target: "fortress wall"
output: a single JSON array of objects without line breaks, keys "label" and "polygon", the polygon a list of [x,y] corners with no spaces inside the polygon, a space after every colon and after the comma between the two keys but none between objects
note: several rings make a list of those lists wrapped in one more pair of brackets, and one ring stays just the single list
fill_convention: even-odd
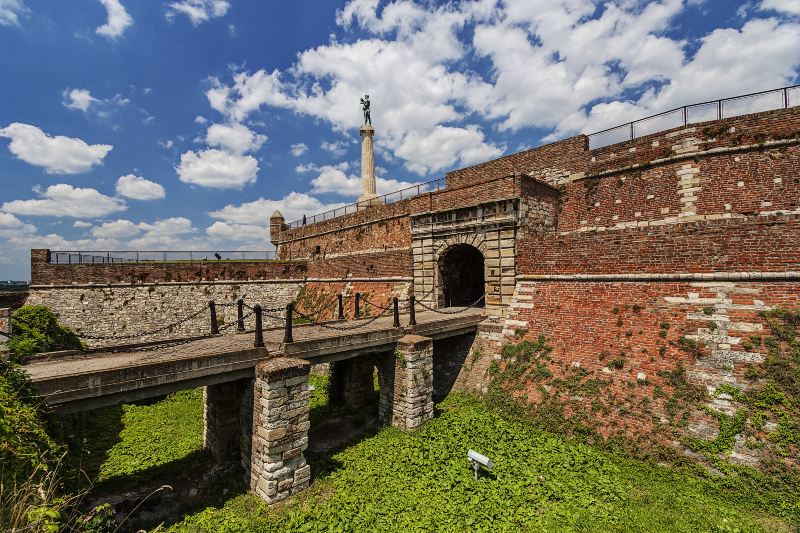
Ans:
[{"label": "fortress wall", "polygon": [[47,285],[122,284],[176,282],[196,282],[222,280],[231,281],[266,280],[293,280],[302,279],[306,272],[305,261],[219,261],[197,262],[152,262],[96,264],[51,264],[49,249],[33,249],[31,253],[31,286]]},{"label": "fortress wall", "polygon": [[[745,389],[760,384],[747,370],[760,367],[768,352],[763,341],[770,333],[760,313],[778,307],[800,309],[800,282],[697,281],[695,282],[646,282],[519,281],[503,330],[505,342],[518,342],[522,338],[533,341],[542,334],[553,349],[548,359],[541,361],[552,375],[540,370],[527,376],[518,395],[523,396],[532,404],[558,404],[566,417],[589,427],[603,436],[623,436],[645,446],[655,443],[674,446],[677,438],[691,436],[712,439],[719,433],[719,422],[682,397],[675,385],[685,382],[709,392],[707,406],[731,416],[738,408],[728,395],[714,396],[715,388],[726,383]],[[738,438],[731,459],[750,464],[761,459],[763,451],[748,448]],[[776,420],[769,420],[764,431],[774,431]]]},{"label": "fortress wall", "polygon": [[[210,299],[218,303],[217,314],[220,326],[236,321],[237,312],[235,305],[223,306],[219,304],[234,304],[241,297],[251,306],[259,303],[265,308],[285,306],[297,296],[303,286],[301,281],[267,280],[250,282],[245,281],[168,283],[105,285],[80,285],[45,287],[32,287],[27,301],[28,305],[44,305],[50,307],[63,323],[79,332],[94,336],[129,335],[150,331],[188,316],[206,305]],[[208,309],[196,317],[170,330],[125,341],[86,341],[89,346],[132,343],[186,336],[208,334],[210,325]],[[264,327],[282,325],[281,320],[264,315]],[[250,317],[245,323],[247,329],[254,328],[254,318]],[[226,334],[236,333],[234,326],[222,332]]]}]

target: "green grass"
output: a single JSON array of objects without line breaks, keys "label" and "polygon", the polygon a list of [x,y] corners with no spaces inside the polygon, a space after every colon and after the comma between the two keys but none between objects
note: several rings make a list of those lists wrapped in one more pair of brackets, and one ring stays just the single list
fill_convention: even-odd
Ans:
[{"label": "green grass", "polygon": [[[172,531],[626,531],[791,531],[787,522],[762,513],[768,509],[761,494],[740,491],[736,493],[723,490],[717,481],[616,456],[533,429],[523,422],[506,417],[467,396],[453,395],[442,404],[438,417],[410,435],[388,427],[321,463],[314,464],[316,481],[310,490],[286,504],[271,508],[252,495],[239,495],[218,508],[210,507],[170,527]],[[496,462],[494,472],[475,481],[465,459],[468,447],[490,456]],[[800,508],[795,495],[778,495],[788,501],[784,514],[791,516],[793,502],[797,521]]]},{"label": "green grass", "polygon": [[70,450],[68,460],[73,467],[82,470],[97,489],[110,490],[132,486],[153,479],[168,477],[185,471],[206,461],[207,457],[203,450],[203,416],[202,389],[176,392],[157,402],[149,405],[128,404],[100,409],[72,416],[61,421],[61,428]]}]

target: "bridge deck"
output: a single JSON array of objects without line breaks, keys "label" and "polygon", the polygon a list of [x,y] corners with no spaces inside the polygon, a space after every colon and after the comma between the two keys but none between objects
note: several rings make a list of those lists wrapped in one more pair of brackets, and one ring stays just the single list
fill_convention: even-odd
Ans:
[{"label": "bridge deck", "polygon": [[[472,331],[483,318],[483,309],[469,309],[457,314],[445,315],[429,311],[417,313],[417,325],[413,327],[393,328],[391,316],[382,317],[358,329],[334,330],[317,325],[297,326],[294,330],[294,343],[283,344],[283,329],[264,330],[266,348],[254,348],[254,332],[193,339],[177,339],[160,343],[93,350],[85,352],[44,354],[36,357],[24,366],[47,403],[66,411],[79,410],[155,396],[176,390],[252,376],[255,365],[266,357],[281,355],[303,358],[315,363],[345,359],[365,353],[392,350],[397,340],[408,332],[438,338],[456,335]],[[335,327],[349,327],[365,320],[331,323]],[[401,324],[407,324],[408,318],[401,315]]]}]

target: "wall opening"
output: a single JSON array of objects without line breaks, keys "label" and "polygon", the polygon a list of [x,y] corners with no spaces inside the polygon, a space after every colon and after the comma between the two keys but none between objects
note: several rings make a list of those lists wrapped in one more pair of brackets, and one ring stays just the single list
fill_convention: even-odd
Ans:
[{"label": "wall opening", "polygon": [[[438,265],[439,275],[440,307],[457,307],[473,305],[485,292],[484,258],[481,252],[475,247],[465,244],[458,244],[449,248],[440,256]],[[480,300],[476,306],[484,307],[484,300]]]}]

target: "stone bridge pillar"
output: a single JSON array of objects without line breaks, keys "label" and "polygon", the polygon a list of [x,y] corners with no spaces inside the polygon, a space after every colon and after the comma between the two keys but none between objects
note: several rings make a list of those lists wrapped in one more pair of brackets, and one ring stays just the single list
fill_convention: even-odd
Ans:
[{"label": "stone bridge pillar", "polygon": [[241,425],[241,411],[242,397],[250,380],[238,380],[204,387],[204,442],[205,448],[209,449],[217,463],[221,464],[229,460],[237,459],[241,449],[241,432],[247,432],[246,428]]},{"label": "stone bridge pillar", "polygon": [[252,442],[250,472],[250,486],[255,493],[269,503],[275,503],[308,487],[310,480],[310,468],[302,454],[308,445],[309,415],[309,401],[308,378],[311,364],[304,360],[280,357],[265,361],[257,366],[253,397]]},{"label": "stone bridge pillar", "polygon": [[[394,385],[391,400],[386,402],[392,404],[391,424],[395,427],[406,430],[412,430],[433,417],[433,342],[431,338],[411,334],[405,336],[398,340],[395,354]],[[382,386],[381,406],[384,405],[384,395]]]},{"label": "stone bridge pillar", "polygon": [[373,376],[375,361],[371,355],[363,355],[350,359],[332,363],[329,390],[330,402],[343,404],[348,407],[355,409],[359,409],[370,404],[374,394],[374,380]]}]

